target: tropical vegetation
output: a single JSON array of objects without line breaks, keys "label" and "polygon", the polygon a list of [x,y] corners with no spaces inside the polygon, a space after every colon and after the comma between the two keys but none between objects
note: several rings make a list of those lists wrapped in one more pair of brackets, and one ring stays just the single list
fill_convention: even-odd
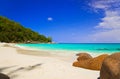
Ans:
[{"label": "tropical vegetation", "polygon": [[0,17],[0,42],[15,43],[24,43],[29,42],[40,43],[44,43],[51,42],[52,41],[51,37],[47,37],[36,32],[31,30],[32,29],[26,28],[20,24],[11,20],[8,19],[8,18],[1,16]]}]

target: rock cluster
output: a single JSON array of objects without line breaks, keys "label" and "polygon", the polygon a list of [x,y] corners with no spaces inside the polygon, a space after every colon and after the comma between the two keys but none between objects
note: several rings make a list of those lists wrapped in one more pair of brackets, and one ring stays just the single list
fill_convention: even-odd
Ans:
[{"label": "rock cluster", "polygon": [[100,77],[97,79],[120,79],[120,53],[115,53],[111,55],[105,54],[103,54],[97,57],[93,58],[89,54],[85,53],[80,53],[76,55],[80,57],[77,58],[77,61],[73,63],[73,66],[78,67],[89,69],[96,70],[100,70]]}]

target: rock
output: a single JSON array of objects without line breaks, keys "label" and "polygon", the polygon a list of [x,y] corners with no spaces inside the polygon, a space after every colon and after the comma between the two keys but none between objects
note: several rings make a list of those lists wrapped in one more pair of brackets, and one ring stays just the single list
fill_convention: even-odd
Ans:
[{"label": "rock", "polygon": [[0,79],[10,79],[8,76],[2,73],[0,73]]},{"label": "rock", "polygon": [[117,53],[113,54],[107,57],[103,62],[100,72],[100,79],[120,79],[120,53]]},{"label": "rock", "polygon": [[78,61],[85,60],[93,58],[92,57],[90,54],[86,53],[80,53],[76,55],[80,57],[77,58]]},{"label": "rock", "polygon": [[73,66],[78,67],[80,67],[93,70],[100,70],[101,68],[102,63],[104,59],[108,56],[108,54],[104,54],[97,57],[93,58],[90,58],[85,60],[81,59],[83,60],[79,59],[79,61],[73,63]]}]

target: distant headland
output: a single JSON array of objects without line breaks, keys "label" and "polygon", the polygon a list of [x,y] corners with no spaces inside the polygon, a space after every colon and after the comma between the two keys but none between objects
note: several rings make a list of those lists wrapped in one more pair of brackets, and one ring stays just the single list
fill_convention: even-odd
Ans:
[{"label": "distant headland", "polygon": [[1,16],[0,17],[0,42],[15,43],[51,43],[52,42],[52,38],[51,37],[47,37],[36,32],[31,30],[32,29],[26,28],[20,24],[11,20],[8,19],[8,18]]}]

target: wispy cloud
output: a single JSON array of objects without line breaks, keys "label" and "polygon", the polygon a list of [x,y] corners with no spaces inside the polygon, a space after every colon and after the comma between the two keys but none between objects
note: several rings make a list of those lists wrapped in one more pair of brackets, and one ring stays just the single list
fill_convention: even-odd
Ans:
[{"label": "wispy cloud", "polygon": [[111,11],[107,10],[106,12],[105,10],[105,17],[101,19],[103,21],[99,23],[96,27],[98,28],[111,29],[120,29],[120,16],[119,11]]},{"label": "wispy cloud", "polygon": [[92,0],[92,3],[91,1],[90,6],[96,9],[110,10],[114,10],[118,8],[119,8],[120,4],[120,0]]},{"label": "wispy cloud", "polygon": [[[119,38],[120,30],[120,0],[100,0],[96,1],[98,0],[93,0],[90,5],[94,10],[100,12],[98,11],[103,10],[104,12],[104,16],[105,17],[101,18],[101,22],[97,24],[99,25],[96,26],[94,27],[98,29],[96,30],[101,30],[103,31],[98,31],[92,35],[90,36],[95,39],[97,39],[94,41],[101,41],[99,40],[106,42],[114,42],[112,41],[116,42],[120,42],[120,36]],[[107,31],[104,31],[105,30]]]}]

